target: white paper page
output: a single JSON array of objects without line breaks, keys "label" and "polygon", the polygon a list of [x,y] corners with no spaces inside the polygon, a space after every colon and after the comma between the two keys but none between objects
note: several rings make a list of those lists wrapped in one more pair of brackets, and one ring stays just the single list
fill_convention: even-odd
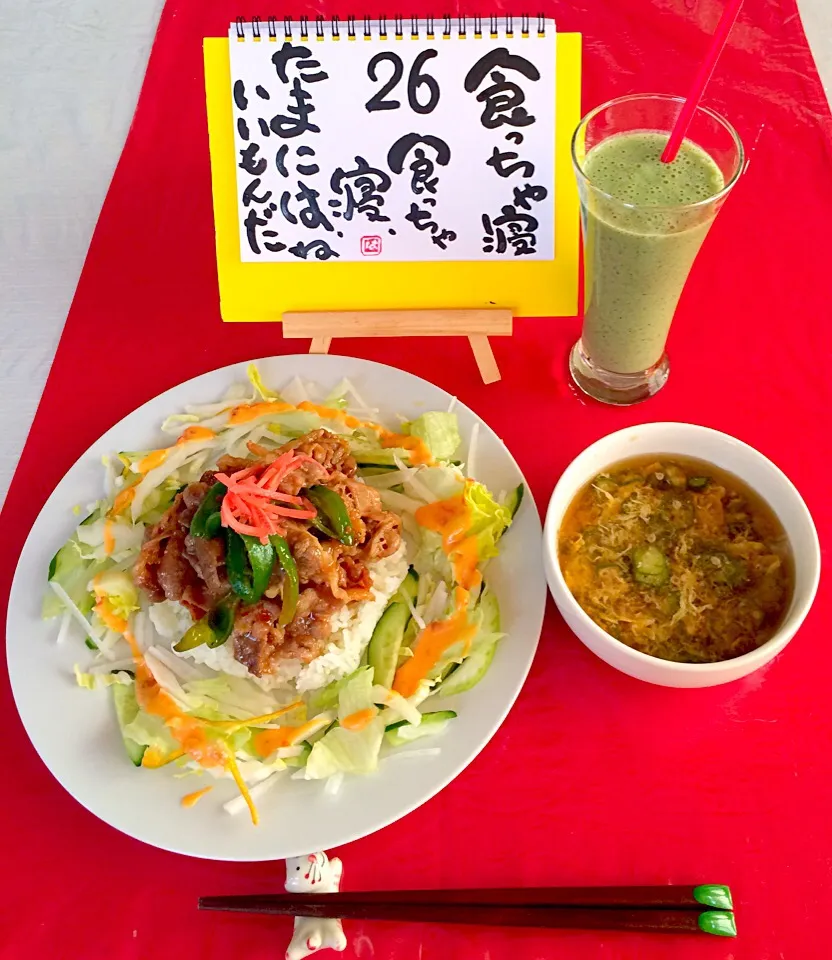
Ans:
[{"label": "white paper page", "polygon": [[287,41],[282,20],[276,23],[276,39],[270,39],[265,24],[260,25],[261,40],[254,40],[251,24],[244,24],[245,40],[238,40],[236,23],[229,32],[241,258],[245,262],[297,262],[297,258],[335,261],[436,261],[551,260],[554,256],[555,25],[546,20],[544,37],[538,36],[535,17],[530,35],[523,38],[516,18],[513,37],[506,36],[506,24],[499,20],[497,37],[484,36],[459,38],[457,20],[450,38],[444,40],[439,19],[435,38],[428,39],[426,23],[419,23],[419,40],[410,37],[410,20],[401,39],[395,38],[391,23],[386,39],[379,37],[379,23],[372,22],[372,39],[364,39],[360,20],[357,39],[350,40],[344,23],[337,41],[327,20],[323,40],[316,37],[314,23],[304,41],[296,22]]}]

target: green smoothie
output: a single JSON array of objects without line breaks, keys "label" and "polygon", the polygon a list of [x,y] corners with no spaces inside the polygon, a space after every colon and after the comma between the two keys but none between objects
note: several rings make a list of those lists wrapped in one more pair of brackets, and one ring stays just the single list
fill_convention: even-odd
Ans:
[{"label": "green smoothie", "polygon": [[667,134],[648,131],[614,135],[598,144],[587,155],[583,168],[590,185],[582,198],[585,241],[586,306],[582,337],[584,350],[594,365],[616,373],[637,373],[655,365],[661,358],[678,299],[697,253],[717,212],[714,204],[684,207],[712,197],[724,187],[724,179],[717,165],[706,152],[689,140],[684,140],[675,160],[667,165],[659,160],[668,138]]}]

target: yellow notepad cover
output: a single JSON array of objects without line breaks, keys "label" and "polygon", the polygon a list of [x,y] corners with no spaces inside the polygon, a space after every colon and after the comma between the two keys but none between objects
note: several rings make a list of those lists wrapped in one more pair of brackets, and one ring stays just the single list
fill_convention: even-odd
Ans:
[{"label": "yellow notepad cover", "polygon": [[579,207],[570,155],[570,138],[580,118],[581,35],[560,33],[556,38],[555,261],[525,261],[421,263],[361,263],[351,262],[245,263],[240,260],[228,38],[205,38],[204,61],[221,316],[226,322],[278,321],[284,311],[304,311],[508,307],[517,316],[573,316],[577,310],[579,251]]}]

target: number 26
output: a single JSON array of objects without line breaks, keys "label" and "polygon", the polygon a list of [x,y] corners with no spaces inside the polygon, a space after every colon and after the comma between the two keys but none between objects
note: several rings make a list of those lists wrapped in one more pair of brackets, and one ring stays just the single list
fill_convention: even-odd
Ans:
[{"label": "number 26", "polygon": [[[435,78],[420,71],[425,63],[438,55],[438,50],[429,49],[421,52],[414,61],[407,80],[407,92],[408,102],[412,110],[423,115],[432,112],[438,104],[440,93],[439,86]],[[392,74],[379,91],[370,98],[365,105],[368,112],[398,109],[401,105],[400,101],[392,99],[384,100],[386,96],[391,93],[402,78],[404,69],[401,57],[391,51],[383,51],[373,56],[367,66],[368,77],[373,81],[378,81],[377,68],[383,61],[389,61],[392,65]],[[428,98],[425,104],[420,103],[416,95],[418,90],[424,84],[428,90]]]}]

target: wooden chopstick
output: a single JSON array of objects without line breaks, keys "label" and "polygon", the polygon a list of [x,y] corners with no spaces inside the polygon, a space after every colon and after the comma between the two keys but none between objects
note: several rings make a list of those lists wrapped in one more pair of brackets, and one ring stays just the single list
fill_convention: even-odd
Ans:
[{"label": "wooden chopstick", "polygon": [[[613,907],[686,909],[701,911],[704,907],[732,911],[733,905],[730,890],[727,886],[710,884],[693,886],[677,885],[643,886],[504,888],[430,890],[372,891],[350,891],[333,894],[303,895],[303,902],[312,904],[385,903],[453,904],[523,906]],[[256,900],[260,903],[279,904],[298,902],[298,895],[277,894],[264,896],[220,899]]]},{"label": "wooden chopstick", "polygon": [[730,936],[737,935],[733,914],[727,909],[709,909],[693,896],[694,888],[643,887],[637,888],[546,888],[535,890],[410,891],[308,895],[273,895],[200,898],[199,909],[324,918],[475,924],[481,925],[589,929],[611,929],[651,932],[702,932]]}]

